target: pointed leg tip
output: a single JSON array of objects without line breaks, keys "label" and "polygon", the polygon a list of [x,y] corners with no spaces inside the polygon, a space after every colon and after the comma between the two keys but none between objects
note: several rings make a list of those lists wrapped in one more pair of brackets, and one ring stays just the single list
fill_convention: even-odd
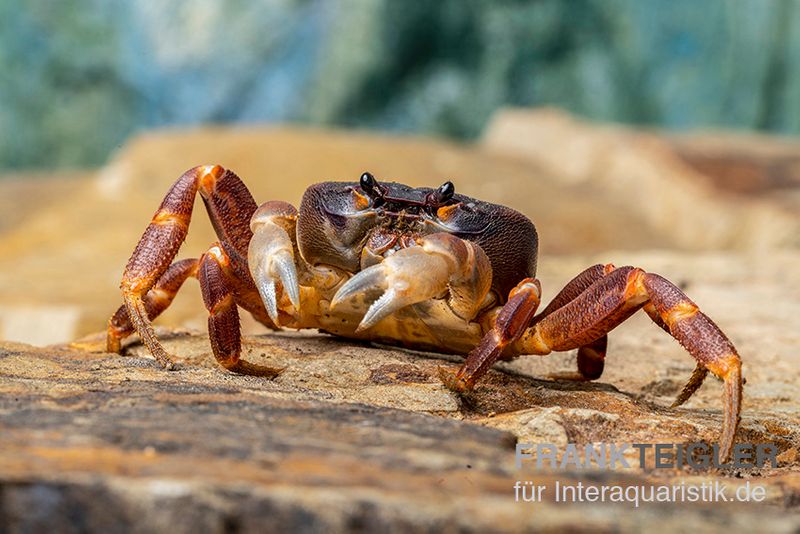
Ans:
[{"label": "pointed leg tip", "polygon": [[225,368],[233,373],[250,376],[254,376],[271,380],[276,378],[284,372],[288,368],[284,367],[279,368],[255,364],[242,360],[238,360],[235,364]]},{"label": "pointed leg tip", "polygon": [[451,370],[443,366],[439,366],[437,369],[437,373],[439,378],[445,387],[456,393],[463,394],[469,392],[472,388],[471,384],[467,381],[460,377],[458,373]]},{"label": "pointed leg tip", "polygon": [[547,377],[550,379],[558,381],[579,382],[589,382],[595,380],[585,376],[579,372],[569,371],[563,372],[556,372],[548,374]]},{"label": "pointed leg tip", "polygon": [[689,399],[693,395],[687,394],[683,390],[675,399],[670,405],[670,409],[674,409],[679,407],[685,404]]},{"label": "pointed leg tip", "polygon": [[727,359],[728,365],[726,371],[722,376],[724,383],[724,398],[725,404],[723,426],[720,438],[720,457],[721,461],[726,461],[730,456],[734,445],[736,434],[738,430],[741,418],[742,393],[743,378],[741,372],[741,362],[738,356],[734,355]]},{"label": "pointed leg tip", "polygon": [[121,340],[117,337],[113,336],[109,334],[106,340],[106,352],[111,353],[121,354]]},{"label": "pointed leg tip", "polygon": [[174,371],[179,370],[178,364],[170,359],[158,359],[157,361],[164,370],[169,371]]}]

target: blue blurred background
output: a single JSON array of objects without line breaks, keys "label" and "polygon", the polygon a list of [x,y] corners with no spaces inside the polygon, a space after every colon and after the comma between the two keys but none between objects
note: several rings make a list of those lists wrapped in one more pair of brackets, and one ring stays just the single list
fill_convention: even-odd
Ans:
[{"label": "blue blurred background", "polygon": [[286,122],[343,126],[469,139],[478,137],[493,112],[501,106],[559,106],[590,119],[648,125],[673,129],[724,127],[797,134],[800,127],[800,2],[788,0],[674,1],[650,0],[503,1],[347,0],[193,1],[13,0],[0,2],[0,170],[97,166],[134,133],[148,128],[216,123],[265,123]]}]

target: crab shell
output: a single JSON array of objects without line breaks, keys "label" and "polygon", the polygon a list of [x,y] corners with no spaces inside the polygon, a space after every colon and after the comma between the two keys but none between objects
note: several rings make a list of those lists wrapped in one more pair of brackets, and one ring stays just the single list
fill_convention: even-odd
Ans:
[{"label": "crab shell", "polygon": [[415,188],[402,184],[382,182],[384,203],[376,207],[375,200],[365,193],[357,182],[323,182],[309,187],[302,197],[297,222],[297,244],[304,260],[313,265],[329,265],[351,274],[378,262],[379,258],[405,245],[411,245],[424,235],[445,232],[478,245],[488,257],[492,270],[492,288],[500,304],[504,302],[509,292],[522,278],[535,276],[537,263],[538,239],[535,226],[527,217],[508,207],[456,194],[446,204],[437,206],[431,201],[436,190],[427,187]]},{"label": "crab shell", "polygon": [[[296,250],[292,255],[297,273],[299,292],[295,299],[284,288],[267,286],[262,295],[268,310],[271,298],[277,302],[275,322],[287,327],[316,328],[333,334],[426,350],[467,353],[479,342],[489,323],[520,279],[535,276],[538,240],[535,227],[529,219],[513,209],[453,193],[444,202],[432,188],[413,188],[403,184],[384,182],[375,185],[378,191],[367,191],[358,182],[323,182],[306,189],[296,216],[290,204],[269,201],[258,209],[252,218],[254,237],[250,244],[250,269],[259,288],[264,288],[263,274],[271,269],[266,264],[276,256],[276,244],[286,240],[275,236],[275,221],[288,233],[296,236]],[[477,292],[467,309],[461,309],[444,286],[428,287],[447,280],[447,273],[434,274],[435,265],[425,268],[433,260],[423,255],[403,264],[399,255],[384,264],[388,276],[408,277],[409,292],[427,297],[403,307],[398,299],[390,314],[385,311],[378,320],[364,322],[371,307],[382,296],[378,288],[361,283],[347,299],[335,300],[342,281],[377,266],[401,250],[424,244],[428,235],[449,249],[444,252],[469,273],[465,283]],[[474,244],[474,251],[458,248],[461,238]],[[450,244],[441,234],[455,236]]]}]

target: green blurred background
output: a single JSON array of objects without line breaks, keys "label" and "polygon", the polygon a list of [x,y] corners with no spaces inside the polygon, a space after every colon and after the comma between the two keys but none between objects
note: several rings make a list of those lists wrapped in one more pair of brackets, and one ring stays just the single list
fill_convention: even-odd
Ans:
[{"label": "green blurred background", "polygon": [[789,0],[672,1],[660,0],[493,1],[357,0],[186,1],[10,0],[0,4],[0,170],[98,166],[132,134],[148,128],[216,123],[262,123],[289,122],[375,129],[468,139],[478,137],[492,113],[501,106],[559,106],[589,118],[677,129],[724,127],[797,134],[800,128],[800,2]]}]

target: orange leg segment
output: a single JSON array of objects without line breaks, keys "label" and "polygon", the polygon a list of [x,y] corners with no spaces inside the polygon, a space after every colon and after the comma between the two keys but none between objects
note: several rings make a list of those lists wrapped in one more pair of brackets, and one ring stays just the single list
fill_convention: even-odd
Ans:
[{"label": "orange leg segment", "polygon": [[[149,351],[164,368],[173,369],[173,363],[155,335],[150,321],[170,304],[171,298],[163,299],[157,306],[151,301],[156,297],[147,297],[151,290],[156,289],[162,279],[166,283],[179,278],[178,273],[169,273],[170,265],[187,234],[196,193],[200,193],[218,237],[239,257],[246,257],[248,244],[252,236],[249,221],[257,206],[247,188],[235,174],[219,166],[198,166],[187,171],[172,185],[138,243],[126,266],[121,285],[125,310],[118,310],[109,322],[107,347],[118,352],[121,339],[133,330],[137,332]],[[242,299],[242,304],[257,315],[257,319],[262,320],[266,315],[250,296]],[[236,269],[236,274],[247,272],[246,265]],[[248,274],[241,284],[253,283]]]},{"label": "orange leg segment", "polygon": [[[697,361],[698,367],[677,402],[685,401],[699,386],[708,370],[724,381],[724,416],[720,450],[722,460],[729,456],[740,417],[742,393],[741,361],[733,345],[716,325],[676,286],[661,276],[630,267],[623,267],[612,271],[589,285],[578,295],[550,312],[537,317],[525,331],[511,333],[507,336],[518,338],[509,349],[517,354],[546,354],[552,351],[565,351],[583,347],[585,357],[578,363],[588,375],[599,373],[598,362],[602,358],[590,354],[592,350],[602,353],[599,340],[640,308],[645,307],[656,323],[670,333]],[[487,339],[497,335],[491,330],[469,356],[454,379],[445,380],[446,385],[457,391],[469,389],[497,358],[491,350],[486,350]]]},{"label": "orange leg segment", "polygon": [[256,365],[240,359],[241,349],[240,325],[236,298],[234,292],[235,278],[231,260],[221,244],[216,243],[201,257],[198,273],[204,303],[209,313],[208,330],[213,353],[218,363],[230,371],[251,375],[271,377],[276,376],[283,370],[269,367]]},{"label": "orange leg segment", "polygon": [[[179,261],[172,264],[153,287],[145,295],[142,300],[149,320],[153,320],[169,307],[177,293],[187,278],[197,275],[198,260],[194,258]],[[107,351],[119,353],[121,349],[121,342],[136,330],[130,318],[127,307],[122,304],[108,322],[107,341]]]}]

